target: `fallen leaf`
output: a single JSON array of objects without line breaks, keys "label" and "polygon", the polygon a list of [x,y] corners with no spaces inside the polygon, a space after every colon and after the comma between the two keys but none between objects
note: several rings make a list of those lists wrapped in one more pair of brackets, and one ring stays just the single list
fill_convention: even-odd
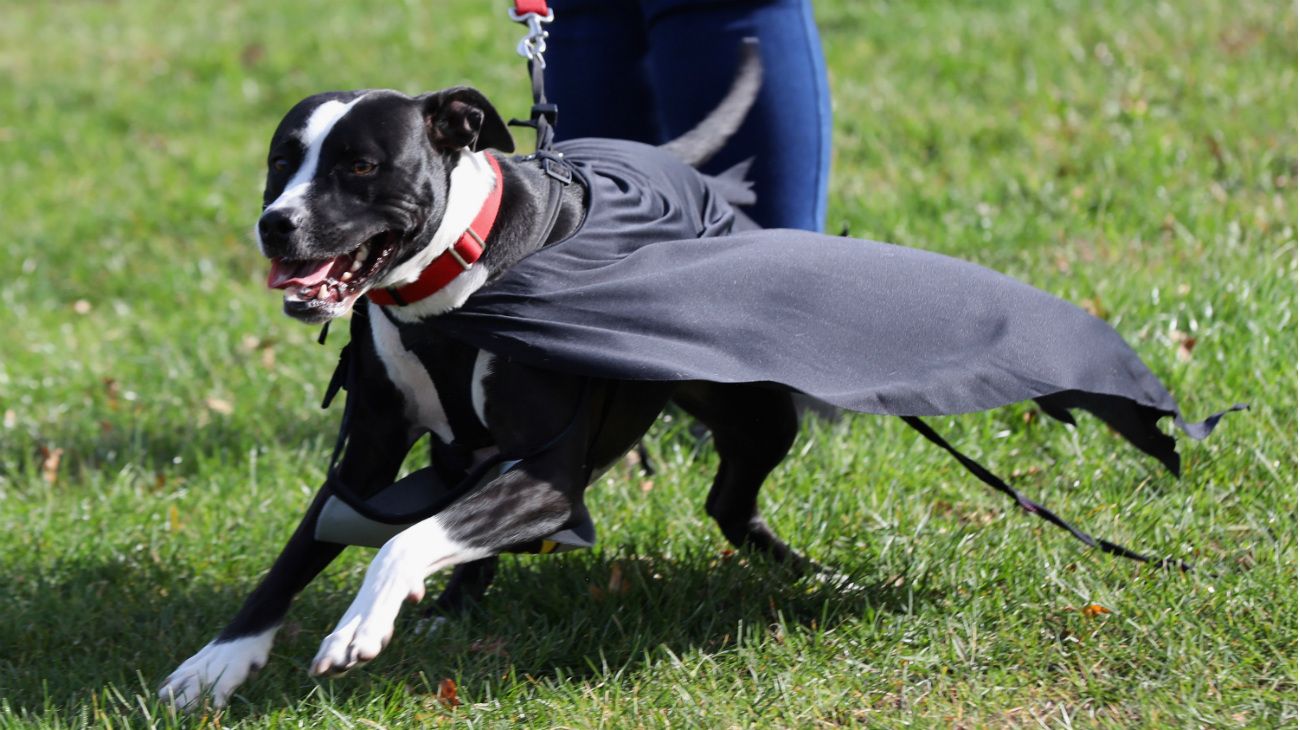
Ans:
[{"label": "fallen leaf", "polygon": [[220,398],[214,397],[210,397],[205,400],[207,407],[212,411],[224,415],[230,415],[233,411],[233,406],[230,402]]},{"label": "fallen leaf", "polygon": [[169,507],[168,514],[168,518],[169,528],[171,532],[176,533],[180,531],[183,526],[181,522],[178,507],[174,504]]},{"label": "fallen leaf", "polygon": [[487,637],[487,638],[475,640],[469,645],[469,651],[475,653],[486,654],[501,657],[508,657],[508,653],[505,648],[506,643],[504,639],[499,637]]},{"label": "fallen leaf", "polygon": [[265,56],[265,47],[263,44],[254,42],[244,46],[240,53],[240,61],[245,68],[250,68],[258,64]]},{"label": "fallen leaf", "polygon": [[1022,414],[1022,419],[1025,424],[1031,424],[1035,423],[1038,417],[1038,410],[1027,410]]},{"label": "fallen leaf", "polygon": [[113,410],[117,409],[119,405],[119,400],[120,388],[118,382],[113,377],[106,377],[101,380],[107,400],[109,408]]},{"label": "fallen leaf", "polygon": [[454,681],[449,678],[444,678],[439,682],[436,697],[445,707],[454,708],[461,704],[457,697],[457,687]]},{"label": "fallen leaf", "polygon": [[42,459],[41,468],[41,473],[42,477],[48,484],[53,485],[57,482],[61,459],[64,452],[62,448],[51,448],[43,445],[39,447]]},{"label": "fallen leaf", "polygon": [[1190,362],[1192,357],[1191,353],[1197,342],[1197,338],[1185,332],[1176,329],[1171,331],[1170,336],[1171,341],[1177,345],[1176,356],[1180,362]]},{"label": "fallen leaf", "polygon": [[641,481],[640,488],[643,493],[648,493],[653,490],[654,486],[654,481],[649,479]]},{"label": "fallen leaf", "polygon": [[1081,609],[1082,614],[1087,617],[1095,617],[1099,615],[1112,613],[1110,609],[1095,603],[1091,603]]},{"label": "fallen leaf", "polygon": [[1085,311],[1098,318],[1103,320],[1107,319],[1109,313],[1102,304],[1098,297],[1093,296],[1081,302],[1079,306]]},{"label": "fallen leaf", "polygon": [[611,564],[610,571],[610,576],[607,587],[609,594],[614,595],[626,594],[630,589],[630,584],[625,580],[621,563],[616,561]]}]

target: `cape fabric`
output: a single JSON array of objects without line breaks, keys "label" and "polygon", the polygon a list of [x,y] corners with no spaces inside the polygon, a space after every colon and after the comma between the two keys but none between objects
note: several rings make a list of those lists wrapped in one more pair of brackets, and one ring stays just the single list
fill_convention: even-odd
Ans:
[{"label": "cape fabric", "polygon": [[708,179],[650,146],[610,140],[577,140],[556,146],[588,185],[591,204],[578,233],[528,256],[471,297],[461,308],[429,321],[446,333],[489,351],[544,368],[597,377],[634,380],[772,383],[854,411],[909,417],[974,412],[1035,398],[1050,415],[1069,421],[1069,408],[1088,409],[1176,473],[1179,467],[1173,441],[1155,423],[1168,415],[1191,437],[1204,438],[1219,419],[1186,424],[1169,392],[1111,326],[1061,299],[980,266],[941,255],[888,244],[791,230],[752,230],[725,198],[737,199],[737,182]]}]

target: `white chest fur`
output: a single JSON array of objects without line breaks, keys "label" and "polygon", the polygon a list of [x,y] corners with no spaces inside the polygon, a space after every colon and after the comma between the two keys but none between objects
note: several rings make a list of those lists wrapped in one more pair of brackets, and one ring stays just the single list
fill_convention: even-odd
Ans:
[{"label": "white chest fur", "polygon": [[407,420],[421,430],[431,431],[445,442],[450,442],[454,437],[441,400],[429,372],[416,354],[406,349],[401,340],[399,331],[375,303],[369,303],[369,318],[374,345],[390,379],[396,386],[404,401]]},{"label": "white chest fur", "polygon": [[[373,342],[387,374],[403,398],[406,420],[414,425],[413,438],[427,431],[432,432],[445,442],[453,441],[454,436],[441,399],[431,376],[419,357],[404,346],[398,329],[381,310],[378,304],[368,303]],[[476,358],[471,381],[471,405],[480,423],[487,426],[484,381],[492,372],[493,355],[481,350]]]}]

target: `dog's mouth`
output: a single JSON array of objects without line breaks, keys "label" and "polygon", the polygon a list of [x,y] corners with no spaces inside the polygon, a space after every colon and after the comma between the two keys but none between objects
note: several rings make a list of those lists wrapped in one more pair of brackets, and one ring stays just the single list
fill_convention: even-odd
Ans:
[{"label": "dog's mouth", "polygon": [[293,260],[273,257],[267,284],[269,288],[285,290],[284,307],[286,314],[308,322],[317,323],[336,317],[347,311],[389,265],[398,247],[400,232],[390,230],[379,233],[369,238],[351,252],[332,258],[308,260]]}]

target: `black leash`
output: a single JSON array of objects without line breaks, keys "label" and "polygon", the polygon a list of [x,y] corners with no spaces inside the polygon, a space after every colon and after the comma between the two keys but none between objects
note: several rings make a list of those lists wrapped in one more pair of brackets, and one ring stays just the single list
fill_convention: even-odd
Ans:
[{"label": "black leash", "polygon": [[1032,501],[977,462],[963,454],[956,449],[919,418],[912,416],[902,416],[902,420],[927,439],[946,451],[981,481],[1012,498],[1024,511],[1037,516],[1071,533],[1075,538],[1088,545],[1104,552],[1155,565],[1161,568],[1176,567],[1185,572],[1192,570],[1192,566],[1182,561],[1171,558],[1158,559],[1140,554],[1117,544],[1094,537],[1078,529],[1043,506]]},{"label": "black leash", "polygon": [[554,12],[547,7],[545,2],[517,0],[509,12],[510,19],[527,26],[528,33],[517,46],[517,52],[526,59],[532,89],[533,103],[528,121],[513,119],[507,123],[511,126],[531,127],[536,131],[536,151],[550,151],[554,140],[554,129],[557,119],[557,106],[546,99],[544,88],[544,78],[546,42],[548,35],[543,26],[554,20]]}]

